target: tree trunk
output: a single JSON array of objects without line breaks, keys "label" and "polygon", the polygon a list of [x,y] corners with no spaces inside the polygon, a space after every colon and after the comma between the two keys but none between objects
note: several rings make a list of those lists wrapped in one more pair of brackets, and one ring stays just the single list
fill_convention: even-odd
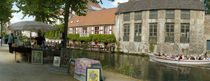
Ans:
[{"label": "tree trunk", "polygon": [[70,4],[70,0],[65,0],[66,5],[65,3],[64,16],[64,27],[63,40],[63,48],[66,48],[67,44],[66,46],[67,40],[67,32],[68,28],[69,14]]},{"label": "tree trunk", "polygon": [[2,43],[3,39],[2,41],[3,37],[2,36],[3,24],[1,20],[1,45],[2,47]]}]

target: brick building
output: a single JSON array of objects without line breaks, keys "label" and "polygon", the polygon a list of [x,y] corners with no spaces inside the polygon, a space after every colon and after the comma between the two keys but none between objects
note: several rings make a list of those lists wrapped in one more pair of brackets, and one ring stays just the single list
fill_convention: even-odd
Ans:
[{"label": "brick building", "polygon": [[117,9],[115,8],[111,8],[113,9],[105,9],[94,11],[87,12],[86,16],[76,16],[78,15],[71,16],[73,17],[69,20],[68,27],[69,25],[68,32],[70,34],[80,34],[80,36],[88,36],[90,34],[112,34],[112,30],[114,26],[115,22],[115,14]]}]

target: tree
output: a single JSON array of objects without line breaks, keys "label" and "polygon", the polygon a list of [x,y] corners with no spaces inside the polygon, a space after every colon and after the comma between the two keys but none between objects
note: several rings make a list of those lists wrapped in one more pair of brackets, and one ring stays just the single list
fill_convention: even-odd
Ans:
[{"label": "tree", "polygon": [[210,14],[210,0],[204,0],[205,7],[207,15],[209,12]]},{"label": "tree", "polygon": [[24,14],[23,18],[27,16],[31,16],[35,17],[35,21],[38,21],[46,23],[51,23],[49,24],[55,23],[57,19],[59,20],[63,19],[59,16],[61,15],[60,12],[61,9],[63,5],[63,0],[18,0],[16,1],[16,5],[20,10],[21,12],[22,10],[23,16]]},{"label": "tree", "polygon": [[[69,14],[73,12],[77,15],[82,16],[80,15],[85,15],[87,11],[86,12],[87,6],[87,4],[89,1],[95,3],[102,3],[102,0],[17,0],[17,7],[23,12],[24,16],[24,17],[28,15],[29,16],[34,16],[36,18],[35,20],[43,22],[48,22],[52,23],[53,20],[59,19],[59,18],[58,14],[61,9],[64,9],[64,24],[63,41],[63,47],[66,48],[67,36],[67,31],[69,18]],[[115,0],[111,0],[109,1],[113,1]]]},{"label": "tree", "polygon": [[[12,8],[14,0],[0,0],[0,17],[1,31],[1,36],[3,39],[2,35],[3,37],[3,32],[2,31],[4,27],[4,25],[8,22],[9,22],[12,17],[12,12],[13,14],[14,10],[12,10]],[[2,46],[2,42],[1,40],[1,44]]]}]

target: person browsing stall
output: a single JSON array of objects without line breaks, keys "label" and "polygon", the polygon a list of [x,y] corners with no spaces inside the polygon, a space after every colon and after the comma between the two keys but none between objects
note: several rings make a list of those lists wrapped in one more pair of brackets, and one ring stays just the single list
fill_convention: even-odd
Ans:
[{"label": "person browsing stall", "polygon": [[45,39],[41,34],[41,32],[38,32],[38,37],[35,38],[35,39],[37,43],[37,45],[41,45],[40,46],[43,44],[44,44]]},{"label": "person browsing stall", "polygon": [[13,53],[12,45],[14,42],[14,38],[13,33],[11,33],[8,38],[9,51],[11,53]]}]

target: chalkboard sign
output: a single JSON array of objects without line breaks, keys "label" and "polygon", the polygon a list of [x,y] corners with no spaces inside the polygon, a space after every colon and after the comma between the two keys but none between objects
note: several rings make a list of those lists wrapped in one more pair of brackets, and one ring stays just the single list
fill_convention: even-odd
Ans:
[{"label": "chalkboard sign", "polygon": [[32,59],[31,60],[32,64],[43,64],[43,51],[32,50]]}]

